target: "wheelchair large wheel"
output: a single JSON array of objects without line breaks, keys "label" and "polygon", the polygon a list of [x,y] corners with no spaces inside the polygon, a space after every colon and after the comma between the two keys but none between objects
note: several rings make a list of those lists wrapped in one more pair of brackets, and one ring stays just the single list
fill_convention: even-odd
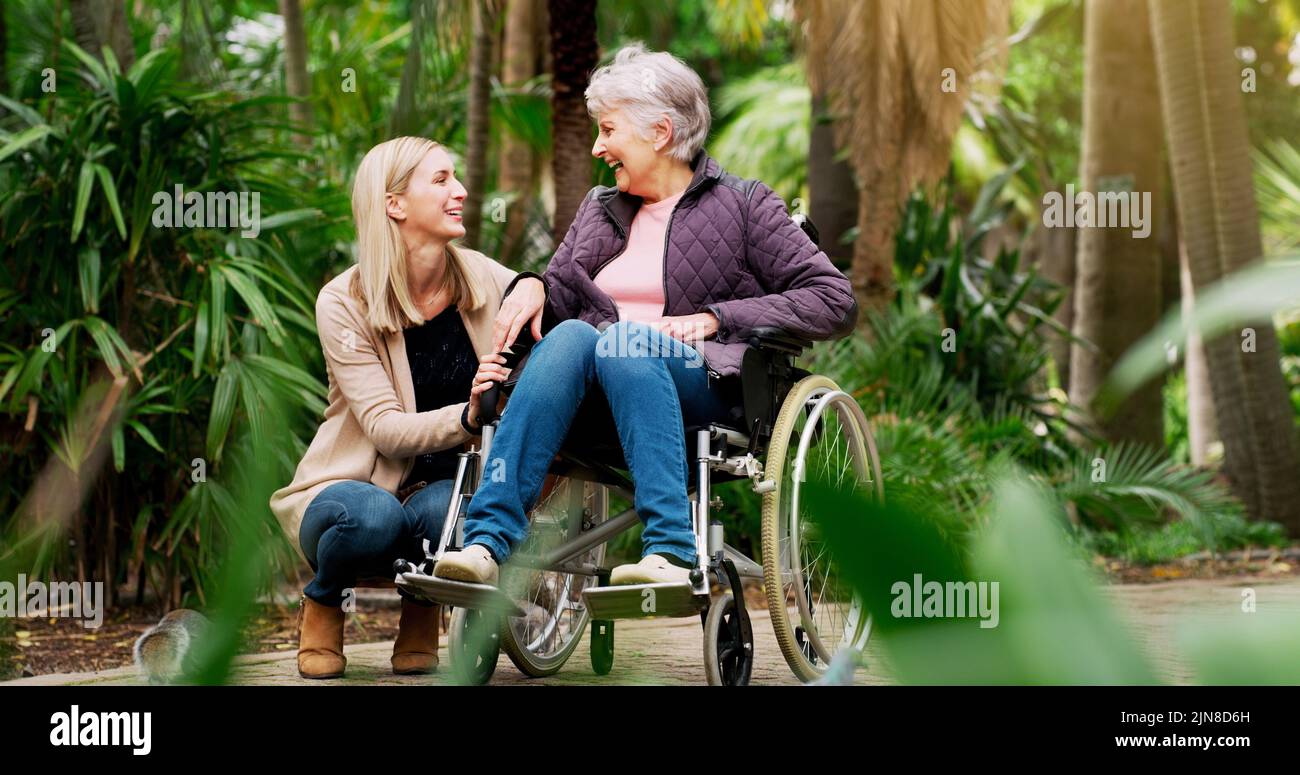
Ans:
[{"label": "wheelchair large wheel", "polygon": [[[504,619],[501,630],[501,646],[519,670],[530,677],[546,677],[558,672],[579,644],[590,618],[582,597],[583,590],[596,583],[596,576],[537,569],[508,563],[502,571],[502,588],[517,601],[526,616]],[[574,537],[574,531],[583,524],[594,525],[607,519],[608,495],[605,487],[595,483],[552,475],[530,516],[530,536],[520,549],[520,555],[540,555]],[[597,566],[603,561],[605,548],[602,544],[569,561],[575,564]]]},{"label": "wheelchair large wheel", "polygon": [[787,396],[775,422],[764,469],[765,477],[777,483],[775,488],[763,496],[762,516],[763,581],[774,630],[781,652],[794,673],[803,681],[813,681],[827,670],[836,652],[847,647],[862,651],[870,634],[871,622],[860,601],[831,566],[826,547],[799,494],[805,481],[815,475],[844,483],[850,482],[879,498],[883,496],[879,457],[865,417],[856,401],[827,377],[813,374],[797,383]]}]

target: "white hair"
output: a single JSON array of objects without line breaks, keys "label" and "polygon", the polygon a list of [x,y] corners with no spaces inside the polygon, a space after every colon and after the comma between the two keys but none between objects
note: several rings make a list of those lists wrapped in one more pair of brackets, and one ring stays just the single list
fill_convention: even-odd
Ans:
[{"label": "white hair", "polygon": [[648,139],[656,122],[666,116],[673,126],[673,137],[668,151],[673,158],[689,163],[703,146],[710,127],[711,117],[706,89],[700,76],[680,59],[666,52],[650,52],[640,43],[633,43],[619,50],[611,63],[596,70],[591,77],[585,96],[589,114],[594,118],[604,112],[621,108],[637,126],[642,135]]}]

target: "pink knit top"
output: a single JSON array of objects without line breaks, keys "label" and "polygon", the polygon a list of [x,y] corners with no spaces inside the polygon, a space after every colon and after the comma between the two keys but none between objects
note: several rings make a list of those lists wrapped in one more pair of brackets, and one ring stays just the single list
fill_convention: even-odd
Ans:
[{"label": "pink knit top", "polygon": [[664,289],[663,267],[666,231],[673,209],[682,196],[682,192],[654,203],[641,205],[631,223],[626,249],[599,271],[593,282],[615,302],[621,319],[654,324],[662,319],[665,300]]}]

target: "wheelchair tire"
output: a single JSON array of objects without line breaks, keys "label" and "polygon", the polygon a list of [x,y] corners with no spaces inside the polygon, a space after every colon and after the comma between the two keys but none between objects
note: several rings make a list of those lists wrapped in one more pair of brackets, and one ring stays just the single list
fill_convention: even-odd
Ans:
[{"label": "wheelchair tire", "polygon": [[870,635],[871,621],[860,601],[839,580],[827,563],[819,565],[827,557],[806,517],[806,507],[801,505],[796,470],[819,470],[854,476],[861,487],[872,490],[877,498],[884,498],[878,453],[864,414],[856,401],[825,376],[813,375],[800,380],[787,395],[778,414],[767,451],[764,475],[777,486],[763,496],[762,527],[763,581],[774,632],[782,654],[797,677],[806,682],[819,678],[828,668],[835,653],[846,646],[862,651]]},{"label": "wheelchair tire", "polygon": [[746,634],[738,618],[734,596],[731,592],[725,592],[711,604],[704,623],[704,661],[707,681],[710,686],[743,686],[749,684],[752,671],[754,652],[752,633]]},{"label": "wheelchair tire", "polygon": [[[516,667],[528,677],[552,676],[561,669],[582,640],[589,618],[581,593],[587,586],[596,584],[596,577],[557,571],[540,571],[508,563],[502,570],[502,590],[508,590],[528,615],[518,618],[504,618],[501,624],[501,646]],[[521,551],[540,552],[572,537],[566,525],[573,509],[582,509],[582,521],[597,525],[607,519],[608,493],[603,485],[562,476],[549,476],[545,487],[530,515],[532,530]],[[603,561],[605,548],[602,544],[576,559],[597,566]]]},{"label": "wheelchair tire", "polygon": [[495,620],[499,617],[488,612],[457,607],[452,615],[448,632],[448,652],[453,677],[461,684],[482,685],[488,683],[495,671],[500,651],[499,625]]}]

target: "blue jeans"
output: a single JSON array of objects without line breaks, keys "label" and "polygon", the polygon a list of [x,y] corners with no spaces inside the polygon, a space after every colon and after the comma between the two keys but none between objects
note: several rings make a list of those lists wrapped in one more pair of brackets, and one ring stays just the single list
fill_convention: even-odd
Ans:
[{"label": "blue jeans", "polygon": [[306,510],[299,532],[300,545],[316,576],[304,589],[305,594],[321,605],[341,606],[345,590],[354,587],[358,579],[377,576],[392,577],[392,564],[398,557],[417,561],[424,558],[422,539],[428,538],[436,544],[446,517],[453,488],[453,480],[440,480],[429,484],[415,493],[403,504],[391,493],[369,482],[347,481],[332,484],[317,495]]},{"label": "blue jeans", "polygon": [[464,545],[482,544],[502,563],[528,533],[527,513],[535,504],[551,462],[564,441],[582,402],[594,385],[604,393],[634,484],[634,508],[644,523],[643,554],[664,553],[693,564],[697,558],[687,493],[693,450],[688,454],[684,427],[727,419],[732,402],[724,389],[709,379],[702,357],[694,349],[643,324],[623,321],[610,326],[602,333],[583,321],[567,320],[556,326],[534,347],[500,421],[479,487],[471,501],[465,522]]}]

